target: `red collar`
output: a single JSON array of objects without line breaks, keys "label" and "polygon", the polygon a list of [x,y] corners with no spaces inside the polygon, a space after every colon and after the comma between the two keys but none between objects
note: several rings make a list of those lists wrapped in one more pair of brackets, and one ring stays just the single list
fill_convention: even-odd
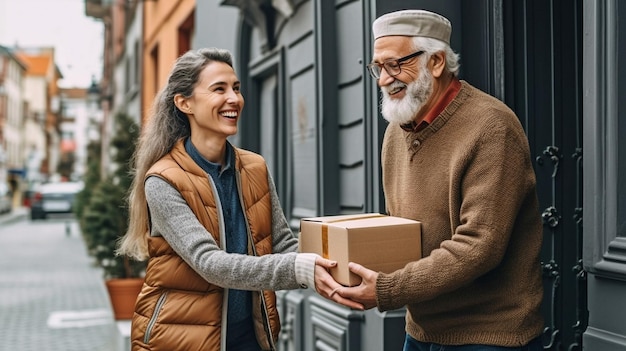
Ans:
[{"label": "red collar", "polygon": [[428,111],[422,120],[417,124],[414,120],[410,123],[401,126],[404,130],[409,131],[417,132],[425,128],[434,121],[436,117],[440,115],[449,104],[457,95],[461,88],[461,82],[456,78],[454,78],[444,93],[440,98],[435,104],[432,109]]}]

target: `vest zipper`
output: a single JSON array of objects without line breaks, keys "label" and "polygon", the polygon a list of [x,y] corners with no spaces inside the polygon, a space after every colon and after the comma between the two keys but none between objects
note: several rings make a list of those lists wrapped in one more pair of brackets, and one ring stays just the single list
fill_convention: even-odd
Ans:
[{"label": "vest zipper", "polygon": [[[212,191],[216,206],[220,243],[220,247],[223,251],[227,251],[226,239],[225,224],[224,225],[225,220],[220,198],[215,183],[210,175],[206,174]],[[222,322],[222,326],[220,330],[220,350],[226,350],[227,328],[228,300],[229,288],[223,288],[222,314],[221,318]]]},{"label": "vest zipper", "polygon": [[153,328],[160,313],[160,311],[165,302],[167,294],[167,292],[164,292],[158,299],[156,304],[155,309],[146,329],[146,331],[144,337],[144,344],[148,344],[150,339],[150,335]]},{"label": "vest zipper", "polygon": [[[254,256],[258,256],[255,245],[250,228],[249,224],[248,219],[245,212],[246,208],[241,191],[241,178],[239,171],[235,168],[235,176],[237,183],[237,189],[239,197],[241,207],[244,213],[244,220],[246,224],[246,229],[248,240],[250,244],[251,249]],[[270,344],[271,350],[276,350],[276,346],[273,339],[273,335],[270,321],[269,316],[267,304],[262,289],[257,293],[259,293],[262,306],[262,312],[267,328],[266,336]]]}]

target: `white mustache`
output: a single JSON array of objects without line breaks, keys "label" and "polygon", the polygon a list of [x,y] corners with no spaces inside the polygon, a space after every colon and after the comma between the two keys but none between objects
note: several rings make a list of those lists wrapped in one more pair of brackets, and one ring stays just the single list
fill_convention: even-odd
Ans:
[{"label": "white mustache", "polygon": [[398,89],[406,88],[407,86],[408,85],[400,81],[396,80],[391,84],[387,86],[381,87],[381,90],[388,96],[391,90],[392,91]]}]

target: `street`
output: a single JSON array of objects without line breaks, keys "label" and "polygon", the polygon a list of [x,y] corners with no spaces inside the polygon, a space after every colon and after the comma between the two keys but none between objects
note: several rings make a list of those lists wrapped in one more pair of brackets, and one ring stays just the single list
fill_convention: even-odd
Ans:
[{"label": "street", "polygon": [[26,215],[17,220],[0,222],[0,350],[13,351],[46,350],[63,351],[80,350],[113,351],[119,348],[119,336],[116,324],[111,315],[108,297],[100,269],[92,267],[91,260],[88,256],[76,220],[68,217],[59,217],[41,221],[30,221]]}]

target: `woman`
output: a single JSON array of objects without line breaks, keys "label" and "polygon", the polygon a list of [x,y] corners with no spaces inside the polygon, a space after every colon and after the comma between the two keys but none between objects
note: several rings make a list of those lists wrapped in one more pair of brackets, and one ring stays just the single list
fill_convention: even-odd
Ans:
[{"label": "woman", "polygon": [[274,350],[280,327],[274,291],[312,286],[323,296],[339,302],[350,303],[332,292],[339,286],[325,270],[337,264],[313,254],[297,253],[298,242],[291,231],[280,206],[273,181],[262,156],[234,147],[226,139],[237,132],[237,125],[244,103],[239,82],[232,66],[232,55],[226,50],[212,48],[187,52],[176,61],[165,87],[156,98],[152,115],[139,142],[135,156],[136,173],[130,196],[130,226],[121,242],[119,253],[142,260],[149,259],[143,288],[137,300],[131,334],[132,350]]}]

